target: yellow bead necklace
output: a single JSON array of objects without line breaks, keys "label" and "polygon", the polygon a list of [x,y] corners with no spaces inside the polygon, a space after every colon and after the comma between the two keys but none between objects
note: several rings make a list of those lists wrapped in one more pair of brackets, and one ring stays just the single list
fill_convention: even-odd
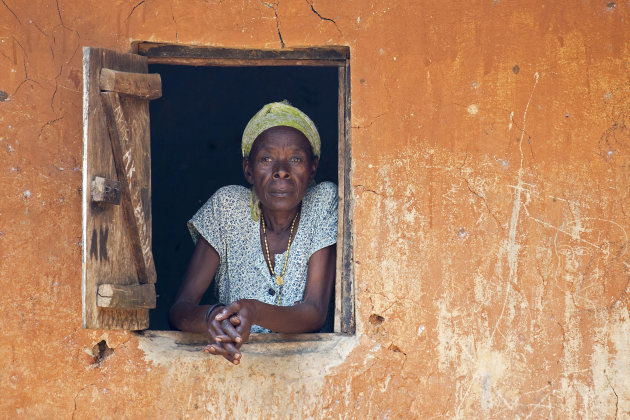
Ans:
[{"label": "yellow bead necklace", "polygon": [[279,287],[279,291],[277,297],[277,305],[280,305],[281,301],[282,287],[284,283],[284,279],[283,278],[285,274],[289,257],[289,252],[292,241],[294,225],[300,213],[298,210],[291,224],[290,233],[284,264],[283,269],[280,275],[276,275],[271,262],[267,239],[266,230],[266,226],[265,222],[264,215],[261,217],[261,221],[263,233],[266,255],[268,266],[271,273],[276,283]]}]

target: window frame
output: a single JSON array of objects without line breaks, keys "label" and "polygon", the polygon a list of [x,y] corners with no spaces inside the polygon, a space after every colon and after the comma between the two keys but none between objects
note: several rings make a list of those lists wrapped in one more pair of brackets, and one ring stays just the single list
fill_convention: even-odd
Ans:
[{"label": "window frame", "polygon": [[[140,41],[132,43],[130,52],[145,59],[148,64],[159,64],[193,66],[217,66],[232,67],[255,66],[321,66],[338,67],[338,175],[337,179],[339,195],[337,251],[335,290],[334,333],[354,335],[355,331],[354,278],[353,251],[353,230],[352,217],[354,206],[352,191],[352,172],[350,130],[350,49],[346,46],[287,48],[277,50],[243,49],[166,44]],[[100,323],[87,325],[84,318],[83,328],[108,328]],[[294,340],[301,341],[305,335],[295,335]],[[105,51],[103,57],[118,53]],[[85,94],[92,92],[87,89],[84,93],[84,112],[85,112]],[[87,250],[83,249],[84,267]],[[84,296],[83,311],[86,312],[86,301]],[[90,201],[84,196],[84,207]],[[86,130],[86,117],[84,113],[84,131]],[[88,189],[84,178],[84,189]],[[84,133],[87,145],[87,132]],[[87,73],[84,67],[84,78]],[[83,282],[85,288],[85,272]]]}]

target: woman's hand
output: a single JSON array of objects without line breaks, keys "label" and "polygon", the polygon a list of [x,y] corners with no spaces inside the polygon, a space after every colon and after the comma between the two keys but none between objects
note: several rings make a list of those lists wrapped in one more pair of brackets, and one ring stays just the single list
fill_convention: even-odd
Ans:
[{"label": "woman's hand", "polygon": [[240,320],[237,316],[233,316],[226,319],[223,318],[219,319],[219,314],[222,314],[225,307],[220,306],[214,309],[208,318],[206,323],[210,344],[205,347],[204,351],[217,355],[221,355],[233,364],[238,364],[242,355],[238,350],[243,341],[236,329],[240,324]]},{"label": "woman's hand", "polygon": [[215,321],[227,326],[229,324],[229,334],[235,332],[236,336],[230,335],[234,342],[237,342],[237,349],[248,340],[253,323],[255,311],[256,300],[242,299],[222,308],[215,317]]}]

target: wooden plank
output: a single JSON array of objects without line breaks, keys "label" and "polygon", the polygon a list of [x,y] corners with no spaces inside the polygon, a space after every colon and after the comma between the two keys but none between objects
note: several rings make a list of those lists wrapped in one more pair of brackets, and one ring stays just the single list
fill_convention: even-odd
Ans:
[{"label": "wooden plank", "polygon": [[142,308],[149,309],[156,307],[156,298],[155,287],[153,284],[131,285],[105,284],[99,284],[97,292],[97,306],[101,307],[127,309],[138,309]]},{"label": "wooden plank", "polygon": [[139,283],[156,283],[156,274],[145,216],[146,210],[136,178],[140,175],[136,173],[136,159],[133,152],[133,144],[131,134],[119,95],[114,92],[101,92],[101,97],[107,119],[117,176],[120,181],[123,210],[127,228],[130,232],[131,242],[131,251],[136,267]]},{"label": "wooden plank", "polygon": [[161,78],[159,74],[154,73],[150,74],[139,73],[123,72],[105,68],[102,67],[99,81],[101,91],[111,91],[135,96],[151,100],[156,99],[162,96]]},{"label": "wooden plank", "polygon": [[163,57],[148,57],[149,64],[187,65],[188,66],[207,66],[230,67],[270,66],[286,66],[319,67],[326,66],[331,67],[344,67],[344,62],[337,60],[306,60],[302,59],[298,60],[288,59],[241,59],[219,58],[201,58],[179,57]]},{"label": "wooden plank", "polygon": [[94,179],[91,184],[91,199],[95,202],[103,202],[116,205],[120,204],[121,197],[120,192],[120,182],[97,176]]},{"label": "wooden plank", "polygon": [[[130,236],[125,225],[122,206],[105,205],[91,200],[91,182],[97,176],[118,181],[107,124],[100,95],[100,73],[102,68],[146,74],[148,67],[146,57],[110,51],[98,48],[84,47],[83,52],[83,135],[82,241],[82,327],[87,328],[140,330],[149,327],[149,311],[145,309],[130,310],[99,308],[96,304],[98,283],[113,283],[127,285],[138,284],[136,269],[130,253]],[[148,100],[129,96],[122,99],[135,143],[136,172],[143,181],[144,185],[139,185],[143,199],[149,206],[145,216],[150,242],[151,226],[150,198],[151,194],[150,175],[150,150],[145,146],[150,144]]]},{"label": "wooden plank", "polygon": [[334,332],[338,332],[342,331],[341,322],[343,316],[342,305],[342,284],[343,278],[342,274],[343,266],[343,259],[344,237],[343,239],[344,217],[343,207],[344,201],[344,184],[345,162],[344,158],[345,146],[345,127],[344,123],[345,119],[345,66],[338,69],[338,113],[337,111],[338,128],[338,204],[337,249],[336,271],[335,286],[335,301]]},{"label": "wooden plank", "polygon": [[344,115],[343,130],[344,134],[343,143],[343,164],[344,168],[343,179],[343,231],[342,268],[341,273],[342,277],[341,304],[342,311],[341,328],[341,332],[354,335],[356,326],[355,318],[354,273],[354,255],[353,251],[354,243],[354,234],[352,221],[352,217],[354,210],[354,198],[352,190],[352,164],[351,143],[350,139],[351,131],[351,117],[350,113],[351,105],[351,96],[350,63],[348,59],[345,66],[344,85],[345,90],[344,95]]},{"label": "wooden plank", "polygon": [[262,59],[267,60],[271,59],[290,60],[338,60],[344,62],[349,58],[349,47],[345,46],[316,47],[300,48],[286,48],[275,50],[245,49],[229,48],[205,46],[189,46],[183,45],[142,42],[137,45],[137,53],[147,57],[174,57],[228,59],[238,59],[249,60]]}]

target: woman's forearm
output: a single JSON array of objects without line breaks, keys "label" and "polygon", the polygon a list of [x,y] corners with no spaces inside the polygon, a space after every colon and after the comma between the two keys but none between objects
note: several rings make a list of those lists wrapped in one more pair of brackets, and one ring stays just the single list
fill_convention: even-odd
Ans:
[{"label": "woman's forearm", "polygon": [[[208,333],[205,317],[210,305],[204,305],[200,306],[187,302],[177,302],[172,307],[169,314],[169,320],[172,326],[182,331],[198,333]],[[219,308],[214,311],[215,316]]]},{"label": "woman's forearm", "polygon": [[252,323],[268,329],[275,332],[286,333],[306,333],[315,331],[321,328],[326,319],[326,309],[320,308],[315,304],[307,302],[298,303],[292,306],[277,306],[264,303],[257,300],[243,300],[239,302],[246,308],[249,308]]},{"label": "woman's forearm", "polygon": [[219,263],[219,255],[209,243],[202,237],[200,237],[179,290],[174,304],[169,313],[169,321],[172,326],[182,331],[201,333],[208,333],[205,316],[209,306],[205,305],[200,306],[199,303],[204,293],[210,285]]}]

